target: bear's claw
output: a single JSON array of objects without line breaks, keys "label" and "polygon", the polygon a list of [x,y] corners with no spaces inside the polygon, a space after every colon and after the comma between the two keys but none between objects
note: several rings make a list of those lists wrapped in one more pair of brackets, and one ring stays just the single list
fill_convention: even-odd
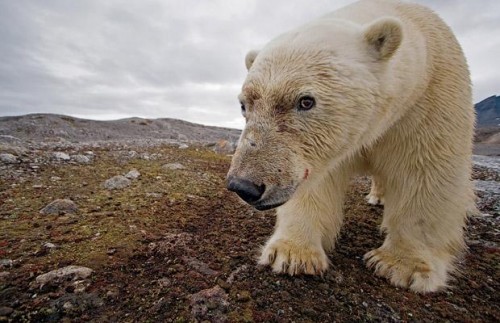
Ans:
[{"label": "bear's claw", "polygon": [[370,251],[364,255],[364,259],[368,268],[373,269],[376,275],[386,278],[395,286],[407,288],[420,293],[434,292],[446,287],[446,271],[442,271],[435,270],[426,262],[420,259],[411,257],[399,257],[386,250],[381,248]]},{"label": "bear's claw", "polygon": [[329,267],[329,261],[323,249],[310,246],[308,247],[298,246],[287,240],[278,240],[267,244],[264,248],[258,262],[261,265],[267,265],[271,266],[274,272],[281,273],[286,273],[293,276],[302,274],[313,275],[321,275]]},{"label": "bear's claw", "polygon": [[379,196],[376,194],[370,192],[366,197],[367,203],[371,205],[379,205],[383,206],[385,201],[383,196]]}]

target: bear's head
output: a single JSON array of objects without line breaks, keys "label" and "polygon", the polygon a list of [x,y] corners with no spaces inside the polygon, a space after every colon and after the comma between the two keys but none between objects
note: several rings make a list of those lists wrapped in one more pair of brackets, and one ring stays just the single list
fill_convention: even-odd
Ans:
[{"label": "bear's head", "polygon": [[394,58],[402,39],[402,25],[397,19],[386,17],[365,26],[360,26],[344,21],[321,20],[278,37],[260,51],[250,51],[245,60],[248,74],[239,97],[242,113],[246,120],[246,125],[243,131],[228,174],[228,189],[237,193],[242,199],[259,210],[270,209],[281,205],[290,199],[297,188],[306,180],[313,181],[322,176],[323,172],[337,165],[364,146],[373,141],[376,131],[383,119],[384,111],[380,98],[381,75]]}]

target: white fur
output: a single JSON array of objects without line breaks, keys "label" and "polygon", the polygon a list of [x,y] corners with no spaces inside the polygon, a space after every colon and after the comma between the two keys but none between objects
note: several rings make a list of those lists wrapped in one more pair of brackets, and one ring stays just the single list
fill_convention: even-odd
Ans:
[{"label": "white fur", "polygon": [[[386,234],[384,245],[364,255],[368,266],[397,286],[407,287],[417,292],[431,292],[446,287],[455,262],[464,247],[463,234],[467,209],[472,203],[473,195],[470,183],[472,137],[474,118],[468,69],[460,47],[448,27],[433,13],[424,7],[387,0],[364,0],[277,37],[260,51],[249,54],[246,61],[249,72],[240,97],[245,104],[247,124],[232,162],[230,174],[267,185],[266,196],[289,200],[277,212],[276,230],[263,249],[259,263],[272,266],[275,272],[319,274],[328,268],[327,252],[333,247],[342,222],[342,205],[349,178],[357,173],[369,172],[375,179],[369,199],[370,203],[383,203],[385,207],[382,229]],[[296,101],[304,92],[316,98],[316,106],[308,111],[297,111]]]}]

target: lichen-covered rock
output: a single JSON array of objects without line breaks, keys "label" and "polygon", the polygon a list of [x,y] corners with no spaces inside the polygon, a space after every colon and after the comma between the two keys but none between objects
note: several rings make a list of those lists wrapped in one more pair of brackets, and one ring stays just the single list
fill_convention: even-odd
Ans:
[{"label": "lichen-covered rock", "polygon": [[87,267],[71,265],[63,268],[57,269],[41,275],[37,276],[35,280],[37,284],[41,287],[58,279],[65,278],[70,276],[74,279],[84,279],[88,277],[92,274],[93,270]]},{"label": "lichen-covered rock", "polygon": [[71,200],[69,199],[57,199],[47,205],[42,209],[40,211],[41,214],[52,214],[71,213],[75,213],[78,209],[77,205]]},{"label": "lichen-covered rock", "polygon": [[12,154],[8,153],[4,153],[0,154],[0,161],[5,164],[13,164],[18,163],[18,160],[16,156]]},{"label": "lichen-covered rock", "polygon": [[72,158],[69,155],[63,152],[54,152],[53,155],[54,158],[58,160],[68,161]]},{"label": "lichen-covered rock", "polygon": [[129,186],[131,182],[127,177],[121,175],[117,175],[105,181],[104,186],[106,189],[110,190],[121,189],[125,188]]},{"label": "lichen-covered rock", "polygon": [[225,314],[229,305],[228,296],[224,290],[218,285],[212,288],[203,290],[195,294],[190,295],[191,314],[198,320],[208,320],[212,322],[224,322],[228,319]]},{"label": "lichen-covered rock", "polygon": [[91,162],[91,160],[88,156],[82,155],[75,155],[71,157],[78,163],[83,164],[87,164]]},{"label": "lichen-covered rock", "polygon": [[124,176],[129,179],[138,179],[136,178],[140,177],[141,173],[135,169],[133,169],[126,174]]},{"label": "lichen-covered rock", "polygon": [[162,165],[163,170],[164,169],[171,170],[176,170],[185,169],[185,166],[179,163],[169,163],[167,164]]}]

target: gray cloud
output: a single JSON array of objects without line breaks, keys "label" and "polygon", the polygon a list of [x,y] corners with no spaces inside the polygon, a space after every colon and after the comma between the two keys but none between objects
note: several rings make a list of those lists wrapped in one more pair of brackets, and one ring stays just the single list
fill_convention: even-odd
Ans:
[{"label": "gray cloud", "polygon": [[[175,1],[145,0],[141,1],[96,0],[78,1],[53,0],[40,1],[0,1],[0,115],[8,115],[41,112],[62,113],[83,117],[105,119],[131,116],[154,117],[170,117],[214,125],[240,127],[242,123],[236,98],[245,75],[243,59],[248,50],[260,47],[278,34],[353,1],[295,1],[279,0],[271,2],[262,0],[236,1],[225,0],[209,1],[186,0],[181,2]],[[475,101],[500,92],[500,76],[495,65],[500,53],[500,40],[494,36],[500,34],[500,3],[496,1],[441,1],[419,0],[434,9],[451,25],[463,45],[472,71]]]}]

